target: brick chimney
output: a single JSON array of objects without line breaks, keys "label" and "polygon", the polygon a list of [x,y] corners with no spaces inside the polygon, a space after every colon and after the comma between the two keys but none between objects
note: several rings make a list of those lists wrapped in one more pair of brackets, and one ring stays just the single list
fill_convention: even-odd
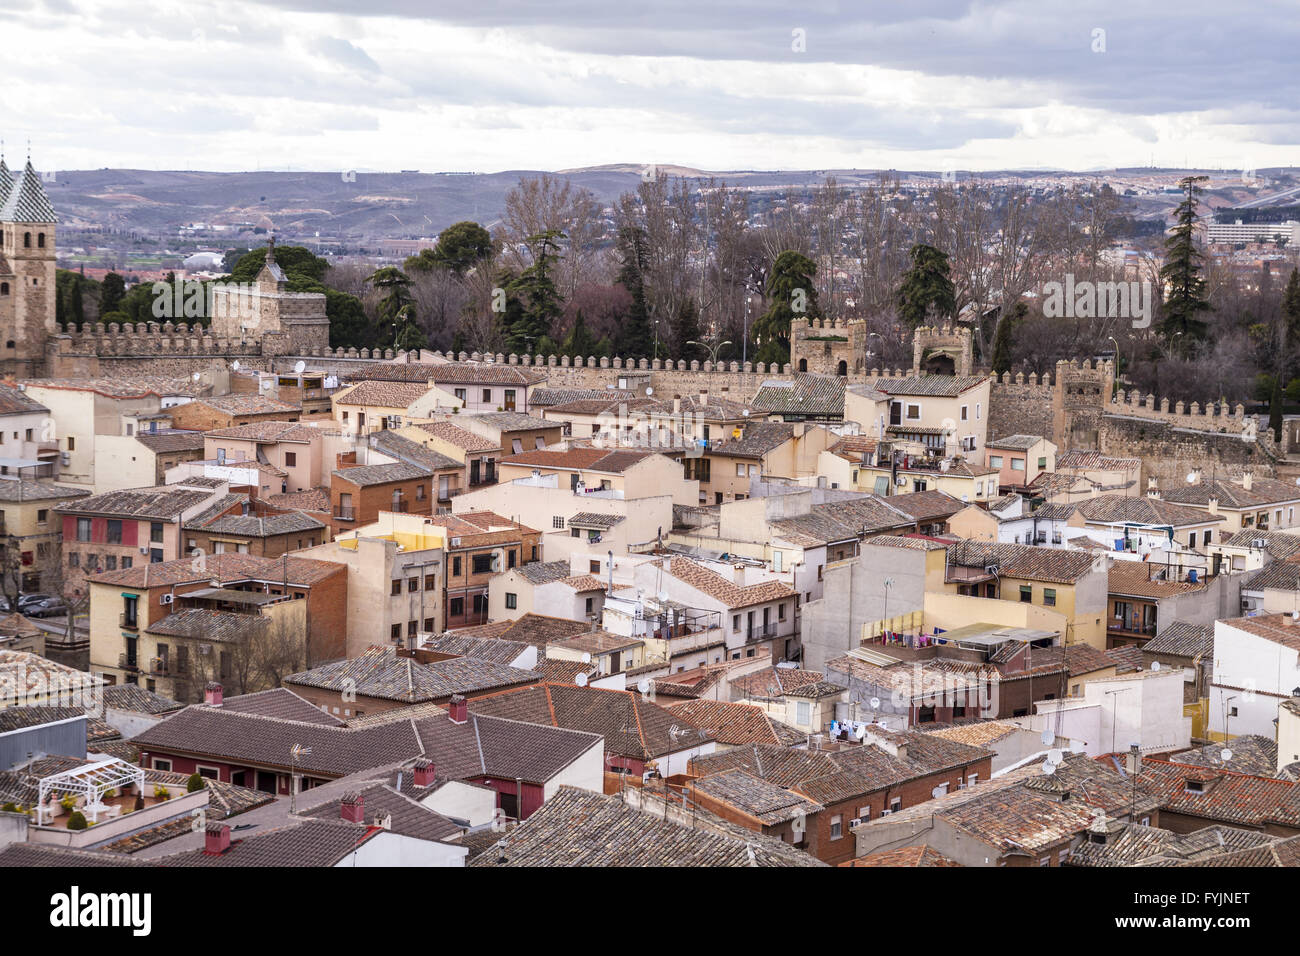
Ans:
[{"label": "brick chimney", "polygon": [[431,761],[422,761],[415,764],[413,776],[413,782],[416,787],[425,788],[433,785],[435,778],[435,764]]},{"label": "brick chimney", "polygon": [[229,825],[215,822],[206,824],[205,831],[205,838],[204,855],[220,855],[229,849],[231,842],[231,829]]},{"label": "brick chimney", "polygon": [[223,703],[223,685],[218,682],[214,681],[207,684],[205,690],[205,704],[214,707],[221,707]]},{"label": "brick chimney", "polygon": [[461,695],[454,695],[450,700],[448,707],[449,714],[452,722],[458,724],[464,724],[467,720],[467,700]]},{"label": "brick chimney", "polygon": [[364,822],[364,797],[358,793],[349,793],[343,797],[340,806],[340,815],[341,819],[360,824]]}]

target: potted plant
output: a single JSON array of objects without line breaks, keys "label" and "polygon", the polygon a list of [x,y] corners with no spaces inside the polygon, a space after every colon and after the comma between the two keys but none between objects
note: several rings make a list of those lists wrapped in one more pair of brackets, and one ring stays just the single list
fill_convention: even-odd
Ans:
[{"label": "potted plant", "polygon": [[70,816],[67,825],[67,829],[72,830],[85,830],[88,826],[88,822],[83,814],[79,811],[73,811]]},{"label": "potted plant", "polygon": [[59,800],[59,804],[62,808],[64,812],[70,812],[74,811],[77,805],[77,799],[75,795],[68,793],[62,796]]},{"label": "potted plant", "polygon": [[162,800],[166,800],[170,799],[170,792],[167,787],[160,785],[155,785],[154,790],[154,795],[156,799]]}]

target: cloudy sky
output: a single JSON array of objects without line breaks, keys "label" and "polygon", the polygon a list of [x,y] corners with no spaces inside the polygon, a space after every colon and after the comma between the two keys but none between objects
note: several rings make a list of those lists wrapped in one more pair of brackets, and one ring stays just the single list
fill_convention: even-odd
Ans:
[{"label": "cloudy sky", "polygon": [[1294,0],[1250,4],[1089,0],[770,2],[763,0],[468,0],[282,0],[260,3],[199,0],[0,0],[0,129],[11,165],[30,143],[41,168],[362,169],[476,170],[555,169],[611,163],[679,164],[706,169],[846,168],[979,169],[1054,167],[1081,169],[1150,164],[1250,168],[1300,164],[1300,102],[1294,52],[1300,48],[1300,9]]}]

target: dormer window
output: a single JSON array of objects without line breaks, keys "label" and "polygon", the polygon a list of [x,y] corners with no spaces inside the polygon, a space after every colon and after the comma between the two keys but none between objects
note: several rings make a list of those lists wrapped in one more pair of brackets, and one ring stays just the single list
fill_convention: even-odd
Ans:
[{"label": "dormer window", "polygon": [[1186,781],[1186,790],[1190,793],[1205,793],[1205,781],[1190,779]]}]

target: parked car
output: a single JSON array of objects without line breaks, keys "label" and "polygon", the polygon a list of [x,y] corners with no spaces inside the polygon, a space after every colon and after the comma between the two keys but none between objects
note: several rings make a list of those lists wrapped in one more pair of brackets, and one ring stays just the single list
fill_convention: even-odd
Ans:
[{"label": "parked car", "polygon": [[29,603],[25,605],[20,605],[20,613],[29,617],[45,617],[63,615],[67,614],[68,609],[65,603],[61,598],[47,595],[44,599]]},{"label": "parked car", "polygon": [[11,605],[8,599],[4,597],[0,597],[0,612],[9,612],[12,610]]},{"label": "parked car", "polygon": [[52,599],[55,596],[44,592],[34,592],[20,595],[17,602],[17,606],[20,612],[24,607]]}]

